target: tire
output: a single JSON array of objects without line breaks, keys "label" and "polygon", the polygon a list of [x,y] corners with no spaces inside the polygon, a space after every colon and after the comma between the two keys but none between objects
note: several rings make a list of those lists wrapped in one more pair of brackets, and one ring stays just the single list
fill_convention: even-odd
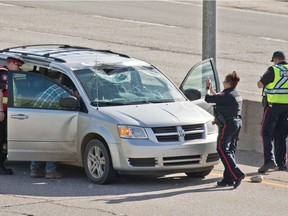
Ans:
[{"label": "tire", "polygon": [[2,155],[1,153],[0,159],[0,163],[2,164],[6,161],[7,157],[7,145],[5,142],[3,145]]},{"label": "tire", "polygon": [[83,162],[84,160],[84,167],[87,177],[95,183],[98,184],[108,184],[112,182],[115,178],[116,176],[116,171],[113,169],[111,157],[107,146],[101,141],[97,139],[93,139],[88,142],[85,148]]},{"label": "tire", "polygon": [[212,170],[212,169],[203,171],[189,172],[184,173],[190,178],[203,178],[208,175],[209,175]]}]

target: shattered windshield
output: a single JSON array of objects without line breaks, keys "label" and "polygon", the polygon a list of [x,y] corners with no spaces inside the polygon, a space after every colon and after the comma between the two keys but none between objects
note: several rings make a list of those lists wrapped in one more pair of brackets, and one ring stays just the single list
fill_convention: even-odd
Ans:
[{"label": "shattered windshield", "polygon": [[81,83],[91,101],[91,104],[97,106],[104,106],[125,105],[132,104],[173,102],[180,101],[185,101],[185,99],[176,87],[160,72],[156,69],[150,66],[135,66],[113,65],[100,65],[93,68],[87,68],[74,71]]}]

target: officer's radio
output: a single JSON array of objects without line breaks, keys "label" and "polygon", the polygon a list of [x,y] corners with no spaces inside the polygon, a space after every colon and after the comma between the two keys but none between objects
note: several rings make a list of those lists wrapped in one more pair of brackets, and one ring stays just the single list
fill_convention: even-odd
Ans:
[{"label": "officer's radio", "polygon": [[218,111],[217,110],[215,105],[213,105],[214,118],[214,122],[213,120],[212,124],[216,124],[219,128],[222,128],[223,127],[225,123],[225,119],[223,115],[220,115]]},{"label": "officer's radio", "polygon": [[268,105],[267,96],[264,92],[264,88],[263,87],[262,94],[262,107],[266,108]]}]

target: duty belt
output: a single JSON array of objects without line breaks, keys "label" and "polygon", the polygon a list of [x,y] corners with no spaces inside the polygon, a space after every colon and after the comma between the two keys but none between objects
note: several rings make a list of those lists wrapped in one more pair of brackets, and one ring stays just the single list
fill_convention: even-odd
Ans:
[{"label": "duty belt", "polygon": [[268,102],[268,105],[287,105],[288,107],[288,103],[284,104],[285,103],[272,103]]}]

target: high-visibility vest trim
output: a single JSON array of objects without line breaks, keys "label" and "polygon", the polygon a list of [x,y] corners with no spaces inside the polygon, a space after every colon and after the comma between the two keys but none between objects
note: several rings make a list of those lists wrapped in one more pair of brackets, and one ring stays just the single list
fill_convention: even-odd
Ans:
[{"label": "high-visibility vest trim", "polygon": [[273,65],[272,67],[274,71],[274,78],[273,82],[265,86],[264,91],[267,96],[267,100],[269,104],[270,103],[288,104],[288,64],[284,64],[286,65]]},{"label": "high-visibility vest trim", "polygon": [[265,88],[265,93],[268,94],[288,94],[288,89],[268,89],[270,90],[266,89]]}]

